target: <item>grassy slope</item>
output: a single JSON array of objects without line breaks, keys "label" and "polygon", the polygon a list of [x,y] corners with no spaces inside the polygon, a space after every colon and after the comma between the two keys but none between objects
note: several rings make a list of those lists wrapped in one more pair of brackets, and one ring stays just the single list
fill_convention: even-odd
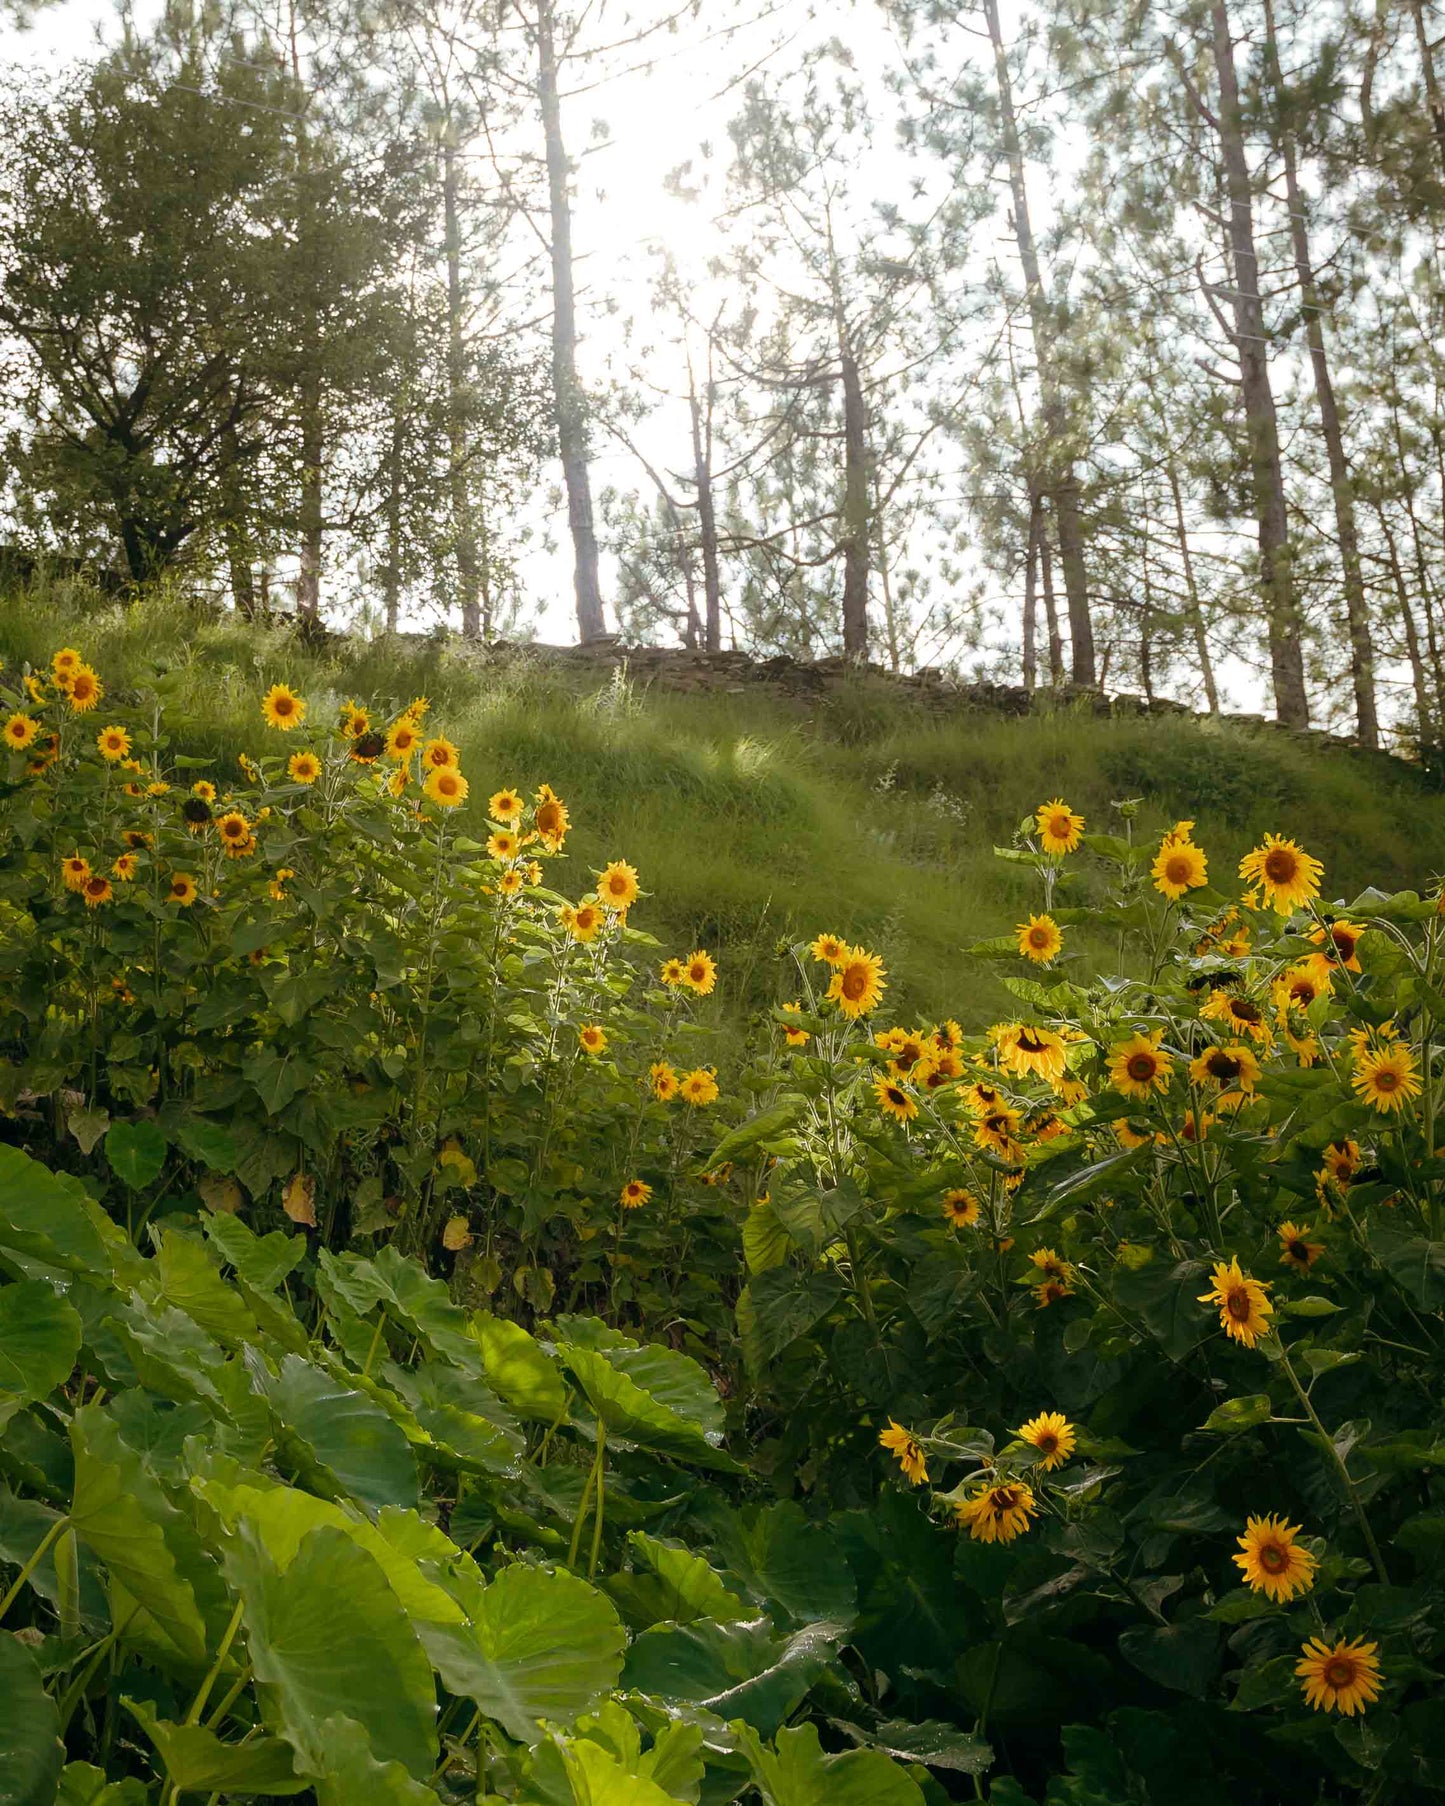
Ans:
[{"label": "grassy slope", "polygon": [[477,830],[491,789],[550,781],[571,806],[576,826],[561,882],[582,893],[603,858],[627,856],[652,894],[634,918],[674,950],[707,944],[724,959],[720,1010],[744,996],[759,1002],[788,980],[773,957],[782,938],[827,927],[884,950],[903,1005],[978,1019],[1002,1007],[1002,992],[960,988],[959,945],[1010,927],[1037,898],[1028,873],[996,861],[990,852],[1039,801],[1061,793],[1100,830],[1119,831],[1114,799],[1143,798],[1137,832],[1147,837],[1181,816],[1193,818],[1217,879],[1228,884],[1239,856],[1267,829],[1296,835],[1327,863],[1327,894],[1348,898],[1367,884],[1417,885],[1439,868],[1445,837],[1445,797],[1429,793],[1413,771],[1386,760],[1193,719],[1098,720],[1070,712],[1014,720],[972,711],[941,716],[875,682],[848,686],[813,709],[763,692],[669,695],[525,661],[481,672],[443,647],[364,645],[311,653],[288,640],[157,600],[125,611],[61,587],[0,597],[0,657],[41,664],[60,643],[78,644],[110,687],[97,722],[163,667],[199,725],[192,750],[213,753],[231,769],[239,751],[281,750],[281,737],[261,725],[256,698],[278,678],[302,689],[322,723],[346,695],[392,708],[423,692],[433,699],[432,721],[462,745]]}]

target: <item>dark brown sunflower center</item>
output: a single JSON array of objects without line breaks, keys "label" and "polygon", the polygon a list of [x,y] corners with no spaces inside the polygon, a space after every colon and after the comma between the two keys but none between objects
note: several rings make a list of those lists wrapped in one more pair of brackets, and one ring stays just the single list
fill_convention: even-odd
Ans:
[{"label": "dark brown sunflower center", "polygon": [[1185,855],[1175,855],[1166,862],[1165,873],[1167,881],[1176,885],[1186,885],[1192,873],[1192,863]]},{"label": "dark brown sunflower center", "polygon": [[1251,1315],[1251,1302],[1248,1292],[1243,1288],[1234,1288],[1227,1294],[1226,1309],[1231,1317],[1238,1321],[1246,1321]]},{"label": "dark brown sunflower center", "polygon": [[1281,1572],[1288,1564],[1288,1555],[1278,1544],[1265,1544],[1259,1549],[1258,1556],[1260,1565],[1272,1573]]},{"label": "dark brown sunflower center", "polygon": [[1035,1438],[1035,1445],[1041,1453],[1046,1455],[1054,1453],[1058,1447],[1058,1438],[1054,1433],[1045,1431]]},{"label": "dark brown sunflower center", "polygon": [[1258,1024],[1262,1019],[1262,1013],[1256,1005],[1247,1000],[1236,1000],[1231,1003],[1231,1012],[1236,1020],[1251,1024]]},{"label": "dark brown sunflower center", "polygon": [[1154,1055],[1141,1051],[1130,1056],[1126,1069],[1129,1077],[1136,1082],[1146,1082],[1154,1078],[1157,1068],[1157,1061]]},{"label": "dark brown sunflower center", "polygon": [[842,993],[849,1001],[857,1001],[863,997],[867,991],[869,979],[868,969],[861,964],[855,964],[849,966],[845,971],[841,987]]},{"label": "dark brown sunflower center", "polygon": [[1327,1664],[1324,1671],[1324,1680],[1332,1689],[1341,1690],[1352,1686],[1357,1678],[1355,1664],[1349,1659],[1336,1657]]},{"label": "dark brown sunflower center", "polygon": [[1208,1063],[1208,1070],[1211,1076],[1219,1080],[1232,1080],[1238,1077],[1242,1069],[1240,1060],[1236,1057],[1220,1050],[1210,1055]]},{"label": "dark brown sunflower center", "polygon": [[1276,885],[1284,885],[1294,881],[1298,874],[1298,863],[1295,855],[1288,849],[1276,847],[1269,851],[1263,863],[1263,871],[1270,882]]},{"label": "dark brown sunflower center", "polygon": [[559,831],[559,812],[557,804],[543,803],[537,810],[535,820],[538,831],[543,834],[554,834]]},{"label": "dark brown sunflower center", "polygon": [[1374,1075],[1374,1081],[1376,1089],[1382,1092],[1391,1092],[1398,1086],[1400,1081],[1399,1074],[1389,1067],[1381,1067]]},{"label": "dark brown sunflower center", "polygon": [[1049,1044],[1036,1030],[1029,1028],[1025,1028],[1019,1033],[1017,1045],[1022,1052],[1037,1053],[1044,1051]]},{"label": "dark brown sunflower center", "polygon": [[1002,1516],[1015,1509],[1018,1501],[1017,1489],[1010,1487],[1000,1487],[994,1489],[989,1497],[989,1508],[995,1515]]}]

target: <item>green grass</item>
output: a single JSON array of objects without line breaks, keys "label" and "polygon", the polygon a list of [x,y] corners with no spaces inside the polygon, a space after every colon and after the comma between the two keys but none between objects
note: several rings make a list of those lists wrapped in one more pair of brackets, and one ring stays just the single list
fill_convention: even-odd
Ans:
[{"label": "green grass", "polygon": [[136,705],[141,688],[159,680],[199,723],[191,748],[232,766],[240,751],[280,750],[281,738],[261,724],[258,696],[280,678],[304,692],[321,724],[348,695],[387,709],[428,694],[434,723],[462,745],[474,834],[481,828],[487,794],[505,783],[551,783],[570,805],[576,828],[553,880],[582,894],[603,859],[626,856],[639,867],[649,896],[633,916],[672,952],[705,944],[722,958],[719,1011],[766,1001],[787,978],[774,957],[783,940],[827,928],[875,946],[886,955],[900,1012],[949,1013],[978,1022],[1003,1008],[1003,994],[957,960],[960,946],[1011,927],[1038,898],[1029,873],[992,857],[1037,802],[1061,793],[1101,831],[1119,832],[1115,801],[1142,798],[1136,833],[1147,838],[1178,818],[1194,818],[1215,878],[1228,884],[1240,855],[1267,830],[1294,834],[1327,864],[1326,894],[1349,898],[1367,885],[1420,885],[1440,867],[1445,803],[1415,770],[1388,759],[1254,729],[1183,718],[1101,719],[1072,711],[1013,719],[975,710],[940,713],[877,679],[860,679],[810,706],[760,690],[679,695],[524,656],[485,666],[443,643],[356,643],[315,649],[162,595],[122,609],[69,584],[0,595],[0,656],[42,665],[60,643],[78,644],[109,686],[98,719]]}]

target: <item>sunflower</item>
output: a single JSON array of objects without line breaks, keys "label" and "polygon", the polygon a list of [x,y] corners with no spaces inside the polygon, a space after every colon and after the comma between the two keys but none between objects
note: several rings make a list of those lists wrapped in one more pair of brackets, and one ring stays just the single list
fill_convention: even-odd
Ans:
[{"label": "sunflower", "polygon": [[979,1222],[981,1215],[981,1205],[972,1192],[964,1188],[954,1188],[945,1193],[941,1204],[945,1218],[956,1228],[973,1227]]},{"label": "sunflower", "polygon": [[1214,991],[1199,1013],[1201,1018],[1219,1022],[1236,1034],[1246,1035],[1267,1046],[1273,1038],[1272,1031],[1264,1010],[1250,998],[1237,996],[1222,988]]},{"label": "sunflower", "polygon": [[998,1050],[1000,1061],[1006,1071],[1020,1077],[1032,1074],[1051,1082],[1065,1072],[1066,1058],[1065,1042],[1058,1033],[1034,1024],[1016,1023],[1002,1026],[992,1031]]},{"label": "sunflower", "polygon": [[980,1148],[994,1152],[1005,1160],[1016,1161],[1022,1157],[1022,1151],[1016,1138],[1021,1119],[1019,1111],[1007,1106],[1001,1106],[980,1116],[974,1128],[974,1143]]},{"label": "sunflower", "polygon": [[491,819],[505,825],[514,826],[520,821],[524,808],[523,800],[519,792],[511,787],[506,787],[491,795],[488,804],[488,812]]},{"label": "sunflower", "polygon": [[675,1070],[668,1062],[654,1062],[649,1069],[649,1083],[654,1096],[660,1101],[669,1102],[678,1094],[679,1080]]},{"label": "sunflower", "polygon": [[1272,996],[1277,1010],[1282,1014],[1291,1009],[1305,1013],[1322,997],[1328,995],[1332,988],[1331,975],[1327,969],[1322,975],[1310,960],[1289,968],[1273,983]]},{"label": "sunflower", "polygon": [[496,887],[499,893],[505,897],[513,897],[519,895],[525,887],[525,879],[521,870],[514,867],[502,873],[498,878]]},{"label": "sunflower", "polygon": [[60,736],[53,731],[43,734],[34,744],[31,758],[27,763],[26,770],[31,775],[38,775],[44,772],[59,755],[60,747]]},{"label": "sunflower", "polygon": [[133,829],[125,831],[122,835],[122,840],[127,848],[134,851],[149,849],[154,843],[154,837],[147,831]]},{"label": "sunflower", "polygon": [[1324,1148],[1322,1157],[1324,1168],[1340,1184],[1349,1184],[1359,1170],[1362,1156],[1359,1144],[1353,1140],[1348,1139],[1341,1141],[1332,1141]]},{"label": "sunflower", "polygon": [[1130,1098],[1146,1102],[1155,1092],[1162,1093],[1168,1091],[1173,1071],[1173,1061],[1160,1048],[1163,1032],[1162,1028],[1148,1034],[1138,1033],[1108,1051],[1108,1071],[1115,1090]]},{"label": "sunflower", "polygon": [[682,982],[685,986],[699,996],[708,996],[715,989],[717,969],[715,962],[707,951],[698,949],[692,952],[684,963]]},{"label": "sunflower", "polygon": [[1073,852],[1078,847],[1085,824],[1084,818],[1074,813],[1061,798],[1056,798],[1038,808],[1035,818],[1036,827],[1044,852],[1054,856],[1062,856]]},{"label": "sunflower", "polygon": [[564,925],[572,939],[584,944],[589,943],[596,938],[602,927],[604,918],[601,909],[593,902],[585,901],[574,908],[568,908],[563,918]]},{"label": "sunflower", "polygon": [[1302,1227],[1290,1222],[1285,1222],[1278,1227],[1277,1233],[1281,1248],[1280,1263],[1302,1271],[1308,1271],[1324,1252],[1324,1244],[1308,1240],[1308,1226]]},{"label": "sunflower", "polygon": [[636,869],[626,861],[611,861],[600,874],[597,887],[599,898],[606,907],[617,912],[625,912],[641,893]]},{"label": "sunflower", "polygon": [[139,861],[134,853],[124,853],[117,856],[111,867],[111,876],[120,882],[130,882],[135,879]]},{"label": "sunflower", "polygon": [[554,853],[560,851],[571,824],[567,807],[555,794],[549,785],[543,783],[537,791],[533,822],[536,833],[548,850]]},{"label": "sunflower", "polygon": [[1254,849],[1240,862],[1239,875],[1251,885],[1262,889],[1265,903],[1279,915],[1286,916],[1318,896],[1323,864],[1309,855],[1294,841],[1267,833],[1263,845]]},{"label": "sunflower", "polygon": [[38,706],[43,706],[48,699],[47,694],[47,687],[44,679],[34,674],[26,674],[23,681],[25,691],[31,702]]},{"label": "sunflower", "polygon": [[683,984],[685,976],[685,965],[680,959],[674,957],[665,960],[659,970],[660,981],[669,988],[675,988]]},{"label": "sunflower", "polygon": [[1063,944],[1062,932],[1050,914],[1037,915],[1031,914],[1026,921],[1015,928],[1019,953],[1034,963],[1044,965],[1050,964],[1060,952]]},{"label": "sunflower", "polygon": [[1242,1553],[1231,1558],[1252,1590],[1265,1592],[1273,1602],[1282,1603],[1310,1590],[1315,1580],[1316,1558],[1296,1542],[1300,1526],[1292,1526],[1281,1516],[1250,1517],[1246,1520],[1246,1533],[1236,1538]]},{"label": "sunflower", "polygon": [[9,716],[0,732],[5,742],[12,750],[19,751],[29,746],[39,734],[39,726],[30,716],[18,712]]},{"label": "sunflower", "polygon": [[469,791],[469,781],[454,767],[441,767],[431,769],[423,787],[425,795],[438,806],[449,809],[457,807],[465,802]]},{"label": "sunflower", "polygon": [[268,892],[272,899],[278,901],[285,901],[289,893],[286,889],[286,882],[295,876],[295,869],[282,866],[277,868],[268,884]]},{"label": "sunflower", "polygon": [[422,763],[430,771],[459,767],[459,748],[444,736],[436,736],[425,743],[422,752]]},{"label": "sunflower", "polygon": [[651,1185],[639,1179],[635,1178],[626,1182],[621,1189],[619,1201],[623,1209],[637,1209],[643,1207],[650,1199],[652,1195]]},{"label": "sunflower", "polygon": [[713,1103],[719,1095],[719,1089],[712,1069],[699,1068],[688,1072],[679,1081],[678,1089],[685,1102],[695,1107],[701,1107]]},{"label": "sunflower", "polygon": [[1378,1644],[1358,1639],[1347,1641],[1341,1638],[1332,1647],[1319,1638],[1311,1638],[1302,1646],[1302,1656],[1295,1669],[1306,1701],[1314,1710],[1337,1711],[1345,1716],[1352,1716],[1377,1700],[1380,1692],[1381,1673],[1377,1657]]},{"label": "sunflower", "polygon": [[1421,1093],[1422,1084],[1413,1050],[1405,1042],[1396,1042],[1370,1051],[1357,1059],[1351,1082],[1355,1093],[1382,1114],[1403,1111],[1406,1104]]},{"label": "sunflower", "polygon": [[101,730],[97,737],[96,745],[103,759],[110,763],[116,763],[127,757],[131,750],[131,736],[121,725],[112,725]]},{"label": "sunflower", "polygon": [[1227,1335],[1250,1348],[1254,1347],[1259,1336],[1269,1332],[1268,1318],[1274,1311],[1266,1295],[1267,1284],[1243,1274],[1236,1256],[1228,1263],[1216,1262],[1213,1269],[1211,1290],[1200,1296],[1198,1301],[1215,1304],[1219,1310],[1221,1325]]},{"label": "sunflower", "polygon": [[386,751],[386,737],[369,729],[352,739],[349,757],[351,761],[364,765],[373,765]]},{"label": "sunflower", "polygon": [[1043,1309],[1072,1295],[1072,1288],[1064,1282],[1048,1281],[1036,1287],[1034,1292],[1035,1302],[1038,1309]]},{"label": "sunflower", "polygon": [[187,796],[181,806],[181,815],[191,833],[200,835],[212,819],[212,811],[207,801],[199,796]]},{"label": "sunflower", "polygon": [[936,1090],[962,1077],[964,1069],[962,1057],[956,1049],[947,1048],[928,1055],[919,1065],[916,1075],[918,1082],[930,1090]]},{"label": "sunflower", "polygon": [[302,751],[291,755],[287,763],[287,772],[292,781],[298,784],[308,786],[315,783],[322,773],[322,763],[314,752]]},{"label": "sunflower", "polygon": [[1188,1109],[1185,1114],[1180,1130],[1180,1139],[1192,1145],[1204,1141],[1217,1118],[1205,1110],[1197,1116],[1193,1109]]},{"label": "sunflower", "polygon": [[1051,1247],[1044,1246],[1031,1253],[1029,1259],[1039,1278],[1059,1283],[1068,1283],[1074,1275],[1072,1267]]},{"label": "sunflower", "polygon": [[248,782],[255,783],[261,780],[262,774],[258,765],[247,754],[243,753],[238,756],[237,764],[243,776]]},{"label": "sunflower", "polygon": [[352,699],[348,699],[341,707],[338,716],[338,730],[344,736],[351,739],[356,739],[370,732],[370,719],[368,711],[359,705]]},{"label": "sunflower", "polygon": [[608,1037],[604,1029],[597,1024],[584,1025],[579,1031],[578,1038],[582,1050],[590,1056],[597,1056],[604,1052],[608,1043]]},{"label": "sunflower", "polygon": [[1014,1433],[1045,1456],[1041,1464],[1043,1472],[1051,1471],[1065,1464],[1072,1456],[1076,1449],[1077,1432],[1062,1413],[1050,1412],[1041,1414],[1027,1421]]},{"label": "sunflower", "polygon": [[1009,1543],[1030,1529],[1030,1518],[1037,1515],[1038,1508],[1032,1490],[1021,1482],[989,1484],[967,1499],[956,1504],[955,1511],[960,1526],[968,1527],[972,1539],[988,1543]]},{"label": "sunflower", "polygon": [[215,785],[209,781],[202,778],[191,785],[191,794],[209,805],[216,801],[217,793]]},{"label": "sunflower", "polygon": [[956,1051],[962,1047],[963,1032],[957,1020],[949,1019],[934,1028],[930,1037],[938,1048],[945,1051]]},{"label": "sunflower", "polygon": [[814,960],[836,967],[842,965],[847,959],[849,952],[849,944],[838,936],[828,933],[822,933],[816,937],[809,947],[810,953]]},{"label": "sunflower", "polygon": [[1155,889],[1171,901],[1179,901],[1190,889],[1203,887],[1207,882],[1207,855],[1186,837],[1177,838],[1166,836],[1151,866]]},{"label": "sunflower", "polygon": [[1006,1104],[1005,1094],[996,1086],[986,1081],[976,1081],[963,1089],[960,1095],[960,1101],[965,1109],[975,1114],[989,1114]]},{"label": "sunflower", "polygon": [[1137,1128],[1130,1118],[1119,1118],[1112,1121],[1112,1127],[1119,1141],[1125,1148],[1134,1149],[1149,1144],[1153,1138],[1153,1131],[1142,1123]]},{"label": "sunflower", "polygon": [[[805,1028],[785,1028],[781,1035],[790,1047],[806,1047],[812,1037]],[[802,1004],[783,1004],[784,1011],[790,1015],[802,1015]]]},{"label": "sunflower", "polygon": [[388,760],[400,764],[408,762],[419,744],[421,737],[416,721],[410,715],[402,714],[387,730],[384,743],[384,754]]},{"label": "sunflower", "polygon": [[493,859],[504,861],[514,860],[519,855],[521,848],[520,836],[511,828],[500,828],[490,834],[486,844],[486,850]]},{"label": "sunflower", "polygon": [[68,683],[83,664],[82,654],[74,648],[63,647],[52,656],[51,668],[56,681]]},{"label": "sunflower", "polygon": [[95,908],[112,901],[113,889],[108,879],[99,874],[92,873],[80,888],[80,892],[88,908]]},{"label": "sunflower", "polygon": [[85,713],[95,708],[104,695],[104,688],[97,675],[89,666],[82,664],[75,671],[66,684],[66,693],[72,710],[77,713]]},{"label": "sunflower", "polygon": [[843,961],[836,963],[826,996],[829,1001],[836,1002],[843,1015],[855,1020],[876,1007],[886,986],[885,969],[880,958],[860,947],[850,946]]},{"label": "sunflower", "polygon": [[197,899],[197,887],[190,876],[179,872],[173,873],[168,890],[168,899],[182,907],[190,907]]},{"label": "sunflower", "polygon": [[92,869],[88,861],[77,853],[62,859],[61,870],[63,881],[67,889],[80,892],[90,877]]},{"label": "sunflower", "polygon": [[1233,1087],[1243,1094],[1251,1093],[1260,1075],[1259,1063],[1251,1049],[1242,1043],[1233,1043],[1226,1046],[1210,1046],[1189,1063],[1189,1080],[1198,1085],[1212,1085],[1220,1088]]},{"label": "sunflower", "polygon": [[928,1483],[928,1474],[924,1454],[920,1444],[909,1431],[900,1426],[890,1416],[887,1428],[879,1432],[878,1439],[880,1446],[895,1456],[906,1479],[915,1486]]},{"label": "sunflower", "polygon": [[241,845],[251,836],[251,824],[240,810],[229,810],[216,818],[215,824],[218,835],[223,845],[228,848]]},{"label": "sunflower", "polygon": [[881,1077],[874,1081],[874,1094],[879,1107],[883,1114],[903,1123],[911,1121],[918,1115],[918,1103],[896,1080],[886,1077]]},{"label": "sunflower", "polygon": [[1365,926],[1342,919],[1337,919],[1312,931],[1309,938],[1315,944],[1325,949],[1325,958],[1330,965],[1336,965],[1353,973],[1359,973],[1361,969],[1357,955],[1358,944],[1366,932]]},{"label": "sunflower", "polygon": [[290,731],[300,725],[304,718],[307,706],[306,702],[286,685],[277,683],[273,685],[262,700],[261,709],[265,721],[274,728],[284,731]]}]

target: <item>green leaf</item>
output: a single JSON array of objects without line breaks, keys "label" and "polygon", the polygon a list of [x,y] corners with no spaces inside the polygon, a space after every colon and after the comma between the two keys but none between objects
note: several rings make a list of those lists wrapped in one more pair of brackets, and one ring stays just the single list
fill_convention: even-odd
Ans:
[{"label": "green leaf", "polygon": [[752,1616],[753,1608],[729,1589],[707,1559],[678,1543],[664,1541],[638,1530],[627,1536],[634,1562],[634,1572],[615,1575],[604,1584],[632,1622],[646,1626],[662,1621],[687,1622],[705,1617],[722,1623]]},{"label": "green leaf", "polygon": [[1445,1306],[1445,1243],[1432,1241],[1393,1225],[1376,1221],[1366,1231],[1369,1250],[1409,1296],[1423,1308],[1436,1311]]},{"label": "green leaf", "polygon": [[214,1733],[198,1724],[175,1724],[160,1720],[149,1704],[124,1696],[121,1703],[133,1714],[157,1748],[169,1779],[182,1791],[208,1792],[226,1790],[283,1797],[307,1791],[311,1784],[307,1778],[296,1775],[291,1746],[276,1737],[251,1738],[244,1743],[226,1745]]},{"label": "green leaf", "polygon": [[108,1783],[103,1771],[83,1762],[69,1763],[62,1772],[55,1806],[149,1806],[149,1797],[143,1783],[133,1778],[114,1784]]},{"label": "green leaf", "polygon": [[926,1720],[915,1722],[893,1718],[879,1724],[866,1734],[854,1725],[833,1723],[856,1741],[867,1743],[902,1761],[955,1772],[980,1775],[986,1773],[994,1760],[994,1751],[987,1741],[944,1721]]},{"label": "green leaf", "polygon": [[1219,1635],[1213,1624],[1201,1618],[1167,1626],[1136,1626],[1122,1633],[1119,1644],[1122,1655],[1134,1666],[1165,1687],[1203,1699],[1219,1669],[1221,1655]]},{"label": "green leaf", "polygon": [[651,1779],[631,1773],[597,1743],[587,1740],[566,1743],[558,1740],[575,1806],[677,1806],[676,1796],[665,1791]]},{"label": "green leaf", "polygon": [[741,1722],[732,1727],[749,1762],[755,1780],[766,1806],[925,1806],[925,1798],[917,1782],[880,1750],[853,1750],[834,1755],[823,1754],[817,1727],[810,1723],[796,1729],[778,1731],[774,1753],[767,1750],[754,1728]]},{"label": "green leaf", "polygon": [[82,1329],[80,1317],[73,1307],[43,1281],[27,1281],[0,1287],[0,1429],[23,1404],[43,1398],[70,1376],[80,1350]]},{"label": "green leaf", "polygon": [[302,1770],[317,1777],[328,1773],[326,1723],[335,1716],[353,1717],[363,1726],[373,1754],[381,1762],[396,1761],[418,1779],[430,1774],[436,1755],[435,1690],[429,1663],[412,1626],[377,1562],[340,1530],[324,1526],[305,1535],[290,1566],[278,1570],[254,1535],[243,1528],[227,1556],[227,1573],[243,1598],[247,1643],[266,1722],[292,1745]]},{"label": "green leaf", "polygon": [[88,1156],[109,1127],[110,1118],[107,1111],[99,1106],[78,1104],[68,1110],[66,1119],[67,1127],[80,1147],[82,1153]]},{"label": "green leaf", "polygon": [[837,1625],[850,1624],[857,1613],[856,1587],[846,1557],[828,1524],[809,1520],[799,1504],[791,1500],[746,1513],[732,1515],[720,1528],[719,1540],[728,1565],[747,1585],[754,1597],[777,1616],[780,1611],[799,1624],[824,1621]]},{"label": "green leaf", "polygon": [[404,1433],[383,1410],[362,1392],[342,1385],[323,1370],[294,1354],[287,1355],[275,1380],[256,1361],[251,1367],[316,1484],[377,1509],[388,1504],[415,1508],[419,1501],[416,1463]]},{"label": "green leaf", "polygon": [[568,1394],[556,1362],[521,1325],[480,1310],[470,1317],[469,1331],[481,1349],[486,1379],[496,1392],[524,1418],[551,1424],[559,1421],[565,1413]]},{"label": "green leaf", "polygon": [[517,1740],[536,1743],[541,1719],[570,1723],[616,1684],[626,1637],[615,1610],[601,1592],[570,1573],[514,1564],[464,1601],[471,1623],[458,1629],[420,1624],[418,1628],[436,1669],[449,1691],[469,1698]]},{"label": "green leaf", "polygon": [[845,1290],[840,1280],[830,1273],[799,1273],[790,1267],[780,1267],[755,1276],[739,1297],[737,1309],[739,1330],[750,1372],[758,1373],[793,1341],[807,1333],[842,1300]]},{"label": "green leaf", "polygon": [[30,1652],[7,1633],[0,1633],[0,1806],[53,1806],[65,1757],[57,1708],[46,1692],[40,1670]]},{"label": "green leaf", "polygon": [[109,1277],[112,1267],[102,1235],[87,1208],[88,1199],[79,1181],[68,1175],[56,1175],[14,1147],[0,1144],[0,1254],[8,1252],[24,1255],[67,1271]]},{"label": "green leaf", "polygon": [[765,1736],[774,1732],[797,1708],[831,1661],[840,1627],[813,1625],[787,1639],[777,1637],[766,1620],[724,1626],[704,1621],[695,1624],[657,1627],[641,1634],[629,1649],[624,1674],[625,1684],[670,1702],[700,1704],[720,1717],[743,1717]]},{"label": "green leaf", "polygon": [[1224,1402],[1212,1411],[1202,1427],[1206,1431],[1222,1434],[1232,1434],[1255,1427],[1268,1421],[1273,1410],[1268,1394],[1241,1396]]},{"label": "green leaf", "polygon": [[321,1726],[319,1744],[325,1768],[316,1786],[317,1806],[436,1806],[437,1795],[433,1789],[414,1780],[398,1761],[379,1762],[372,1752],[365,1730],[353,1718],[336,1716]]},{"label": "green leaf", "polygon": [[792,1240],[771,1204],[758,1203],[749,1210],[742,1232],[742,1244],[749,1273],[755,1275],[781,1265],[787,1259]]},{"label": "green leaf", "polygon": [[223,1260],[243,1279],[259,1292],[272,1293],[304,1257],[306,1250],[305,1235],[273,1231],[259,1238],[236,1216],[211,1214],[203,1220],[205,1234]]},{"label": "green leaf", "polygon": [[168,1145],[165,1135],[154,1121],[146,1119],[134,1122],[118,1121],[112,1123],[105,1136],[104,1149],[109,1166],[131,1190],[139,1191],[154,1181],[164,1166]]},{"label": "green leaf", "polygon": [[203,1244],[192,1236],[172,1230],[161,1233],[156,1265],[160,1278],[160,1295],[187,1315],[205,1331],[227,1346],[236,1349],[259,1336],[256,1321],[234,1286],[225,1283]]},{"label": "green leaf", "polygon": [[785,1133],[795,1125],[804,1106],[802,1098],[789,1098],[736,1127],[717,1144],[708,1161],[709,1168],[715,1168],[752,1150],[772,1138]]},{"label": "green leaf", "polygon": [[741,1472],[738,1464],[717,1446],[721,1442],[722,1405],[702,1368],[687,1356],[656,1347],[595,1349],[582,1348],[563,1342],[558,1350],[610,1434],[701,1466],[728,1472]]}]

